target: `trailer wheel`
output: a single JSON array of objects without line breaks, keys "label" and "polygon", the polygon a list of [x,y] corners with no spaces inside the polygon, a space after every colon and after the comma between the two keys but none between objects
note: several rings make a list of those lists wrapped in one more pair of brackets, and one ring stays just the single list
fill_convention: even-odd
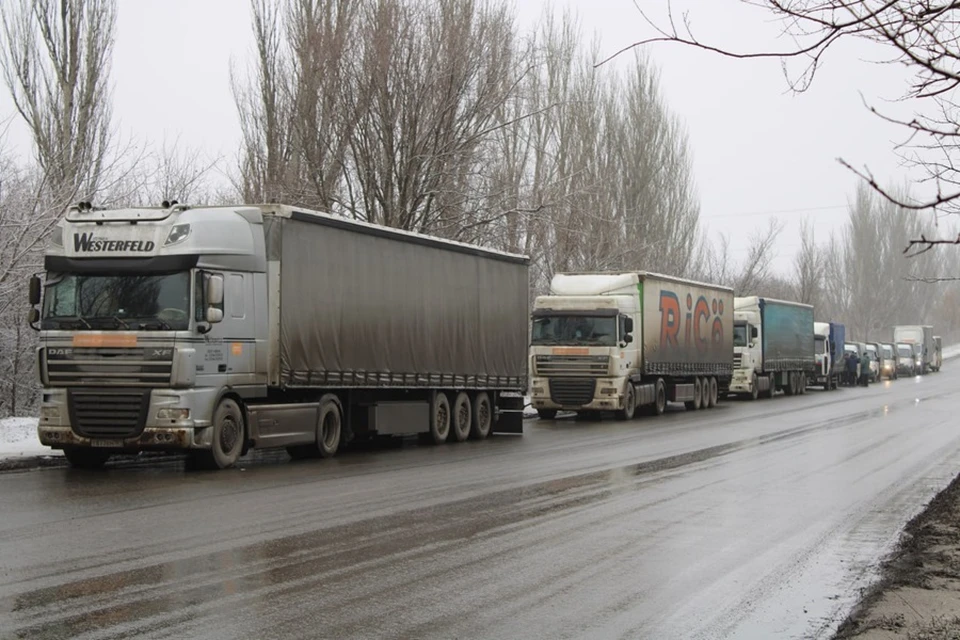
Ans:
[{"label": "trailer wheel", "polygon": [[539,418],[543,420],[554,420],[559,410],[553,409],[537,409],[537,413]]},{"label": "trailer wheel", "polygon": [[63,453],[71,467],[83,469],[96,469],[100,468],[108,461],[111,456],[111,452],[100,449],[77,447],[64,447]]},{"label": "trailer wheel", "polygon": [[451,424],[451,413],[449,401],[445,393],[438,391],[434,393],[431,404],[430,427],[428,438],[433,444],[442,444],[447,441],[449,435]]},{"label": "trailer wheel", "polygon": [[472,410],[473,414],[470,431],[471,435],[474,439],[482,440],[488,437],[491,431],[493,420],[493,410],[489,395],[487,392],[478,392],[475,397],[472,404]]},{"label": "trailer wheel", "polygon": [[719,394],[719,388],[717,380],[715,377],[709,377],[709,408],[713,408],[717,406],[719,401],[718,392]]},{"label": "trailer wheel", "polygon": [[751,380],[751,385],[750,400],[757,400],[759,396],[759,379],[755,372],[753,372]]},{"label": "trailer wheel", "polygon": [[321,458],[329,458],[335,456],[339,449],[342,437],[343,413],[339,403],[334,395],[329,394],[322,397],[320,402],[317,421],[316,436],[316,448]]},{"label": "trailer wheel", "polygon": [[616,412],[617,419],[622,420],[631,420],[635,417],[636,405],[636,397],[635,390],[632,383],[628,381],[626,384],[623,403],[624,407],[623,409]]},{"label": "trailer wheel", "polygon": [[763,397],[770,399],[772,399],[774,396],[776,388],[775,379],[775,374],[771,373],[767,377],[769,384],[767,391],[764,392]]},{"label": "trailer wheel", "polygon": [[698,378],[701,384],[701,401],[699,409],[704,410],[710,408],[710,392],[709,377]]},{"label": "trailer wheel", "polygon": [[685,401],[685,408],[689,411],[698,410],[701,408],[702,400],[702,386],[701,379],[698,377],[694,379],[694,399],[690,401]]},{"label": "trailer wheel", "polygon": [[667,402],[665,382],[662,378],[658,378],[655,383],[655,398],[653,403],[647,409],[649,415],[654,416],[662,415],[665,411]]},{"label": "trailer wheel", "polygon": [[807,378],[806,373],[800,373],[800,395],[807,395]]},{"label": "trailer wheel", "polygon": [[454,401],[451,414],[451,434],[456,442],[464,442],[469,436],[471,431],[472,413],[470,399],[467,393],[461,391],[457,395]]}]

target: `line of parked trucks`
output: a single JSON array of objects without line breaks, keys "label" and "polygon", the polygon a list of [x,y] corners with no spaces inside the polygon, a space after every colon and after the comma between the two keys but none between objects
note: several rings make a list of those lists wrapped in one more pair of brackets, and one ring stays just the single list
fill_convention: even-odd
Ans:
[{"label": "line of parked trucks", "polygon": [[928,326],[896,327],[892,343],[847,343],[842,324],[815,322],[812,306],[758,297],[736,297],[730,288],[641,271],[554,276],[549,295],[536,297],[530,314],[528,258],[284,205],[193,207],[167,202],[156,208],[102,209],[83,203],[71,208],[53,233],[44,257],[44,273],[30,278],[30,325],[39,331],[37,368],[43,389],[38,435],[43,444],[62,451],[73,466],[100,467],[114,454],[179,449],[198,467],[226,468],[252,448],[283,447],[294,457],[330,457],[349,441],[416,434],[430,444],[486,438],[491,432],[522,434],[526,392],[541,418],[553,418],[558,411],[610,412],[627,421],[640,411],[657,416],[673,401],[693,410],[711,408],[730,393],[750,397],[805,394],[809,384],[834,389],[848,379],[846,352],[857,354],[856,380],[866,381],[940,369],[940,342]]}]

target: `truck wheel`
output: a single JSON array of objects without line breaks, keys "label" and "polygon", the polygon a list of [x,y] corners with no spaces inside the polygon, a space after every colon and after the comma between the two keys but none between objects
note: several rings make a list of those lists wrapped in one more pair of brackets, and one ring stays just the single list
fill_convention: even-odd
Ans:
[{"label": "truck wheel", "polygon": [[445,393],[439,391],[434,393],[433,400],[431,404],[430,429],[428,436],[429,441],[436,445],[443,444],[448,438],[451,425],[451,414],[449,401]]},{"label": "truck wheel", "polygon": [[719,401],[718,397],[718,393],[719,389],[717,379],[714,377],[709,377],[709,408],[713,408],[717,406]]},{"label": "truck wheel", "polygon": [[100,468],[108,461],[111,456],[111,452],[98,449],[75,447],[64,447],[63,453],[71,467],[83,469],[96,469]]},{"label": "truck wheel", "polygon": [[623,404],[624,408],[616,412],[616,419],[625,421],[631,420],[635,417],[636,405],[636,397],[633,385],[629,381],[626,383]]},{"label": "truck wheel", "polygon": [[710,407],[709,377],[703,377],[699,378],[701,386],[701,401],[699,409],[704,410]]},{"label": "truck wheel", "polygon": [[471,431],[472,413],[470,400],[468,394],[461,391],[457,395],[454,401],[451,414],[451,434],[455,442],[464,442],[469,436]]},{"label": "truck wheel", "polygon": [[540,419],[547,420],[554,420],[559,410],[551,409],[538,409],[537,412]]},{"label": "truck wheel", "polygon": [[489,395],[485,392],[481,392],[476,395],[472,404],[472,409],[473,413],[471,425],[471,436],[475,439],[481,440],[488,437],[491,430],[493,418],[493,412]]},{"label": "truck wheel", "polygon": [[236,401],[226,397],[218,405],[213,417],[211,450],[193,452],[194,466],[203,469],[215,470],[227,468],[235,464],[243,447],[245,430],[243,413]]},{"label": "truck wheel", "polygon": [[694,399],[690,401],[685,401],[685,408],[689,411],[697,410],[701,408],[702,396],[702,386],[700,378],[694,378]]},{"label": "truck wheel", "polygon": [[798,386],[799,390],[799,395],[806,395],[806,373],[799,373],[799,382]]},{"label": "truck wheel", "polygon": [[768,388],[763,394],[763,398],[772,399],[774,396],[776,387],[775,382],[775,374],[770,374],[767,376],[768,384],[769,382]]},{"label": "truck wheel", "polygon": [[665,383],[662,378],[658,378],[655,383],[655,401],[649,406],[648,411],[649,415],[654,416],[662,415],[665,411],[667,402]]},{"label": "truck wheel", "polygon": [[759,396],[759,379],[755,372],[754,374],[753,372],[751,380],[751,388],[750,399],[753,401],[757,400]]},{"label": "truck wheel", "polygon": [[342,435],[343,416],[341,407],[335,396],[328,394],[321,398],[318,414],[316,436],[316,450],[321,458],[329,458],[335,456],[341,443]]}]

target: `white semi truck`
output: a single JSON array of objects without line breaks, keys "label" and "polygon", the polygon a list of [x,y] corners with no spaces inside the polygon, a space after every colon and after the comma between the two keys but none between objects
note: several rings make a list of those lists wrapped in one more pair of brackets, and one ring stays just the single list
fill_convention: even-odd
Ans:
[{"label": "white semi truck", "polygon": [[920,375],[924,375],[934,370],[936,346],[933,333],[933,327],[929,325],[900,325],[894,327],[894,342],[915,345],[918,352],[918,356],[915,363],[916,373]]},{"label": "white semi truck", "polygon": [[683,402],[688,409],[713,408],[730,384],[733,357],[732,338],[733,289],[646,272],[588,274],[557,274],[552,280],[550,294],[535,299],[531,339],[531,401],[541,418],[552,419],[560,409],[588,414],[614,411],[620,419],[631,419],[640,407],[655,415],[662,414],[668,401]]},{"label": "white semi truck", "polygon": [[734,373],[730,391],[755,399],[759,396],[772,397],[776,390],[783,390],[787,396],[806,393],[807,383],[817,378],[813,309],[811,305],[752,296],[735,298],[734,355]]},{"label": "white semi truck", "polygon": [[431,443],[486,437],[491,431],[522,433],[523,393],[527,390],[528,258],[282,205],[198,207],[164,203],[163,207],[102,210],[85,203],[70,210],[55,231],[45,256],[45,276],[31,278],[31,324],[39,329],[38,363],[43,393],[38,433],[42,444],[62,450],[72,465],[100,467],[112,454],[156,450],[185,450],[200,467],[227,468],[251,447],[285,447],[293,457],[333,456],[345,441],[377,435],[419,434]]}]

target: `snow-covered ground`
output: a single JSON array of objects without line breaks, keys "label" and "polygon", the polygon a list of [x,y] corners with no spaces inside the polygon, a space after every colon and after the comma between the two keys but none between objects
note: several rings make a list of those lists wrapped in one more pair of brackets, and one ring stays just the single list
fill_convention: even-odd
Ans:
[{"label": "snow-covered ground", "polygon": [[6,418],[0,420],[0,460],[21,457],[33,457],[45,455],[61,455],[59,451],[54,451],[40,444],[37,433],[38,418]]}]

